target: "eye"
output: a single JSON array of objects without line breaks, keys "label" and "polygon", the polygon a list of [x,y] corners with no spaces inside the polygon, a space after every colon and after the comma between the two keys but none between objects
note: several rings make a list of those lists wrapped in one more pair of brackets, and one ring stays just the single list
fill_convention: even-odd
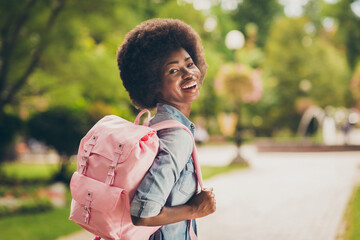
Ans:
[{"label": "eye", "polygon": [[171,74],[173,74],[177,72],[179,70],[175,69],[170,69],[169,72]]},{"label": "eye", "polygon": [[190,63],[186,66],[189,68],[195,65],[194,64],[193,62]]}]

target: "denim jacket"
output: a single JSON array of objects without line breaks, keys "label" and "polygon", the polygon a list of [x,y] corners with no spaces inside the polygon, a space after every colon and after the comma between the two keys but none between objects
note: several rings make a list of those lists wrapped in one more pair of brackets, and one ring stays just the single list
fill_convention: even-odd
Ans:
[{"label": "denim jacket", "polygon": [[[131,204],[130,213],[134,216],[143,218],[155,216],[159,214],[163,206],[176,206],[185,204],[197,191],[197,180],[191,155],[193,148],[191,136],[183,129],[172,128],[158,131],[158,135],[160,140],[159,150],[153,164],[138,187],[137,191]],[[190,239],[188,231],[188,227],[189,221],[182,221],[176,223],[165,225],[155,232],[150,238],[152,240],[185,240]],[[188,127],[194,135],[195,125],[177,109],[171,106],[164,104],[158,104],[156,114],[149,124],[152,125],[165,120],[176,120]],[[196,223],[193,219],[193,226],[196,234]]]}]

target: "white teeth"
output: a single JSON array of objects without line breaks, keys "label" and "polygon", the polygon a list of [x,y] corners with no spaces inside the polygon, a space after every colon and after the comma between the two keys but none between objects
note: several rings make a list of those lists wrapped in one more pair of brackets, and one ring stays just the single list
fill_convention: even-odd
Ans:
[{"label": "white teeth", "polygon": [[192,82],[192,83],[186,85],[181,88],[186,89],[196,86],[198,84],[196,82]]}]

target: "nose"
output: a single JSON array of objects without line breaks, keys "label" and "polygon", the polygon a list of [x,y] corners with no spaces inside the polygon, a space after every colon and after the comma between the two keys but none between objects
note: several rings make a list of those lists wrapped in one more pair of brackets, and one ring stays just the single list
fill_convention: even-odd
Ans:
[{"label": "nose", "polygon": [[189,79],[193,78],[194,74],[192,70],[191,72],[191,70],[187,68],[183,68],[182,71],[182,75],[183,79]]}]

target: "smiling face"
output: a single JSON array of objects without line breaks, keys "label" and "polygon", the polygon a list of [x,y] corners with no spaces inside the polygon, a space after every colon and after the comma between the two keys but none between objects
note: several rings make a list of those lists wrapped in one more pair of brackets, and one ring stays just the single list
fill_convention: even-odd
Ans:
[{"label": "smiling face", "polygon": [[161,72],[162,87],[160,93],[159,102],[165,103],[175,107],[181,111],[184,107],[189,108],[192,102],[198,99],[199,95],[200,82],[201,73],[195,64],[188,52],[185,49],[181,48],[172,52],[166,60]]}]

